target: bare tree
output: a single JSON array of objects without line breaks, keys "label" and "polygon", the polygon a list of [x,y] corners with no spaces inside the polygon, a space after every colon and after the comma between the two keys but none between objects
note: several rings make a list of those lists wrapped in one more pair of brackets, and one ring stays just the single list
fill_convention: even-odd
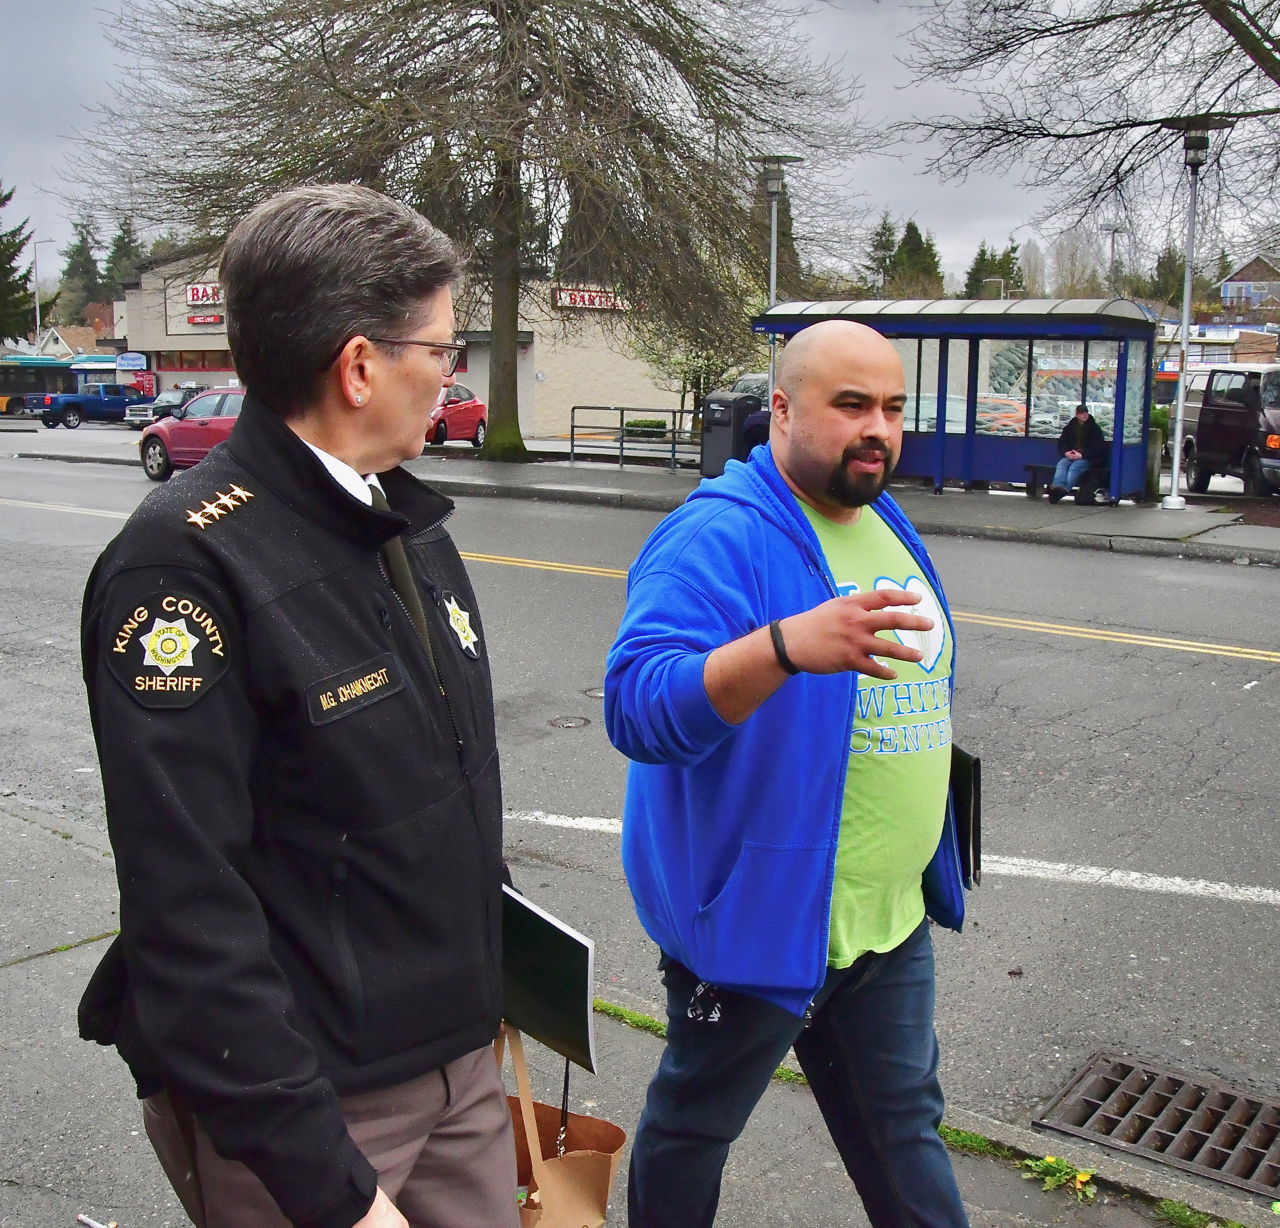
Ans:
[{"label": "bare tree", "polygon": [[694,349],[701,318],[744,303],[764,277],[752,245],[750,156],[764,152],[809,154],[809,171],[849,159],[859,146],[852,83],[834,67],[810,61],[783,0],[654,0],[624,5],[598,0],[133,0],[113,28],[114,43],[137,65],[80,149],[73,174],[144,224],[175,225],[216,245],[246,208],[283,187],[306,182],[356,181],[407,201],[471,250],[471,303],[487,307],[491,328],[490,429],[485,453],[502,459],[523,456],[516,403],[516,356],[522,286],[554,276],[611,289],[630,303],[633,327],[655,338],[667,332]]},{"label": "bare tree", "polygon": [[940,139],[932,168],[946,176],[962,176],[973,168],[1022,171],[1029,185],[1049,191],[1052,203],[1046,213],[1071,223],[1083,220],[1106,200],[1131,220],[1182,176],[1181,134],[1162,127],[1166,121],[1206,115],[1234,118],[1239,124],[1230,136],[1216,135],[1208,187],[1223,203],[1273,201],[1280,160],[1280,0],[930,0],[913,35],[910,62],[919,79],[949,82],[969,101],[969,114],[933,116],[910,125],[918,135]]}]

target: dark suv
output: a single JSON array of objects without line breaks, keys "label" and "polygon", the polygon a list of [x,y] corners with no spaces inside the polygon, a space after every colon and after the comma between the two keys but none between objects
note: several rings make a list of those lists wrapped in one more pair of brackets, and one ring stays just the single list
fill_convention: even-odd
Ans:
[{"label": "dark suv", "polygon": [[1246,495],[1264,497],[1280,489],[1280,363],[1266,364],[1234,364],[1214,368],[1209,374],[1195,430],[1194,451],[1188,464],[1188,485],[1193,492],[1205,493],[1214,473],[1242,477]]}]

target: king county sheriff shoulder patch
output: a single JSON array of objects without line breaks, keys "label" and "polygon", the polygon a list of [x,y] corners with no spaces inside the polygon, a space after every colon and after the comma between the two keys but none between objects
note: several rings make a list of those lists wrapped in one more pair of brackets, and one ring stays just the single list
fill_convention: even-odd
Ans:
[{"label": "king county sheriff shoulder patch", "polygon": [[158,709],[190,707],[218,681],[229,665],[222,628],[225,620],[207,602],[175,589],[152,593],[121,612],[114,612],[105,627],[102,647],[110,673],[141,706]]}]

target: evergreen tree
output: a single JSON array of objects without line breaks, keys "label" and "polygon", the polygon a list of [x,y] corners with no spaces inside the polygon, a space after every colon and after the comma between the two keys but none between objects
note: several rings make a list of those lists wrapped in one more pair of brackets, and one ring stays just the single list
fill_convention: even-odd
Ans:
[{"label": "evergreen tree", "polygon": [[66,261],[60,293],[59,316],[63,323],[74,325],[82,324],[84,308],[90,303],[103,302],[104,286],[95,251],[100,245],[95,224],[90,218],[83,217],[73,225],[74,237],[72,243],[60,252]]},{"label": "evergreen tree", "polygon": [[1025,292],[1025,278],[1019,261],[1018,245],[1011,242],[1001,253],[987,246],[983,239],[967,273],[965,286],[962,296],[969,299],[1000,298],[1002,290],[996,279],[1003,284],[1003,293],[1006,298]]},{"label": "evergreen tree", "polygon": [[914,220],[909,220],[895,250],[885,291],[889,297],[922,299],[942,297],[943,281],[939,258],[932,234],[923,235]]},{"label": "evergreen tree", "polygon": [[103,300],[114,302],[124,297],[124,283],[133,280],[136,276],[138,262],[146,255],[145,249],[139,241],[131,218],[126,216],[121,220],[105,263],[103,274]]},{"label": "evergreen tree", "polygon": [[888,210],[885,210],[870,238],[866,258],[862,270],[877,293],[881,293],[891,274],[894,256],[898,243],[896,227]]},{"label": "evergreen tree", "polygon": [[[18,261],[32,234],[25,219],[13,228],[0,231],[0,337],[24,338],[34,325],[34,301],[30,286],[31,270],[20,271]],[[8,205],[14,193],[12,188],[6,192],[0,183],[0,211]]]},{"label": "evergreen tree", "polygon": [[969,299],[976,299],[984,297],[984,280],[990,275],[990,268],[993,262],[993,254],[988,248],[984,240],[982,240],[966,275],[965,285],[961,297]]},{"label": "evergreen tree", "polygon": [[1180,302],[1182,297],[1185,263],[1181,252],[1169,243],[1157,258],[1154,272],[1148,287],[1149,297],[1168,303]]}]

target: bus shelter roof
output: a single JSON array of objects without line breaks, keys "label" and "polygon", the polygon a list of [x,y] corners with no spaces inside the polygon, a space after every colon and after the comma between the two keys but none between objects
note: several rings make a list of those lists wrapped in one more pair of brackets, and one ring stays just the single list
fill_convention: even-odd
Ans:
[{"label": "bus shelter roof", "polygon": [[1131,299],[1018,299],[850,300],[778,302],[752,320],[754,332],[792,334],[823,319],[845,319],[864,323],[887,335],[899,337],[1153,337],[1159,319],[1156,312]]}]

